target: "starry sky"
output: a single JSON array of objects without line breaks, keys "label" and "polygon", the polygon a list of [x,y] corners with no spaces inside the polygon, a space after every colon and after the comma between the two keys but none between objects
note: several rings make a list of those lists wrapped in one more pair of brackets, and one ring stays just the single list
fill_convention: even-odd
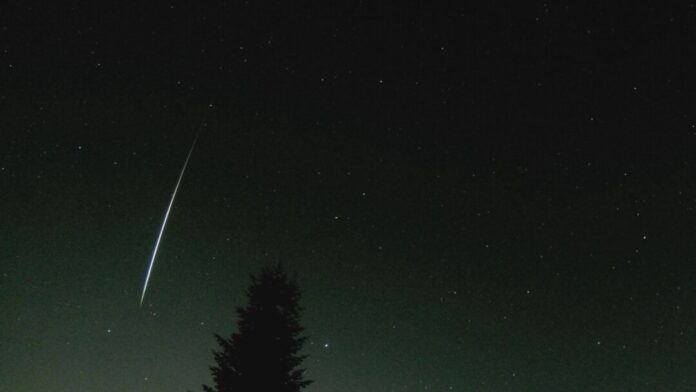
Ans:
[{"label": "starry sky", "polygon": [[[696,391],[696,120],[693,72],[696,67],[696,3],[588,4],[561,1],[529,2],[514,8],[502,2],[366,2],[243,1],[119,3],[72,1],[51,5],[15,0],[3,3],[0,15],[0,309],[0,391],[185,391],[209,382],[215,333],[226,335],[235,329],[234,307],[244,305],[249,273],[280,259],[297,274],[303,290],[307,377],[316,381],[306,391]],[[169,219],[144,304],[138,307],[144,276],[171,193],[197,128],[208,113]]]}]

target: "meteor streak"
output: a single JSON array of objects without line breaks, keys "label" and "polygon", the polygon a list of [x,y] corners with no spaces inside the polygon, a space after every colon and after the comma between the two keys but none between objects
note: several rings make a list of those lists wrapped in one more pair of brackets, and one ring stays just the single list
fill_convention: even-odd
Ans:
[{"label": "meteor streak", "polygon": [[[149,264],[142,291],[140,302],[140,306],[142,306],[151,274],[165,227],[168,219],[176,196],[181,182],[191,156],[201,131],[205,123],[205,119],[207,116],[207,112],[203,119],[186,158],[177,181],[165,214],[163,220]],[[208,106],[212,108],[212,105]]]}]

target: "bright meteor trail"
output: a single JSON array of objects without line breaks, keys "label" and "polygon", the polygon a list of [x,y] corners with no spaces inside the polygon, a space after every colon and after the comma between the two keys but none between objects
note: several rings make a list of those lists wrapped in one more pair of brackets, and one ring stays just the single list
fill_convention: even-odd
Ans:
[{"label": "bright meteor trail", "polygon": [[165,227],[168,219],[176,196],[181,182],[191,156],[201,131],[205,122],[205,116],[194,139],[183,166],[177,181],[164,217],[155,245],[149,264],[142,291],[140,302],[140,306],[142,306],[151,274]]}]

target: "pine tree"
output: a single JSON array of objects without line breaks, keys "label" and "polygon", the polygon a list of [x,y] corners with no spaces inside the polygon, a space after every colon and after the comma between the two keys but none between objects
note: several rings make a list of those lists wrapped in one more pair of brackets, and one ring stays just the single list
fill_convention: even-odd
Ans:
[{"label": "pine tree", "polygon": [[243,392],[252,391],[275,392],[298,392],[312,382],[304,379],[304,369],[297,368],[306,357],[298,354],[307,337],[301,336],[303,329],[300,325],[300,291],[295,279],[290,279],[280,263],[272,267],[263,268],[258,275],[251,275],[251,285],[247,290],[248,304],[245,308],[237,307],[238,323],[238,330],[227,339],[214,335],[222,350],[213,353],[216,365],[211,367],[214,383],[214,387],[203,385],[205,392]]}]

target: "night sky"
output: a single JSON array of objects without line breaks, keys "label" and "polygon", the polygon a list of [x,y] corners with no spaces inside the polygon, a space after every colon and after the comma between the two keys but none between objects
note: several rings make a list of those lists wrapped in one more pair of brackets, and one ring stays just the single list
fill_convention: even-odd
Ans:
[{"label": "night sky", "polygon": [[[303,294],[307,378],[315,380],[307,392],[400,391],[696,391],[696,91],[696,4],[583,5],[578,2],[526,2],[515,9],[498,2],[229,2],[108,4],[101,1],[48,2],[6,1],[0,11],[0,391],[197,391],[209,381],[215,332],[227,336],[236,329],[234,307],[244,305],[250,273],[279,260],[298,275]],[[194,135],[208,113],[167,224],[143,307],[139,303],[144,277],[166,208]]]}]

